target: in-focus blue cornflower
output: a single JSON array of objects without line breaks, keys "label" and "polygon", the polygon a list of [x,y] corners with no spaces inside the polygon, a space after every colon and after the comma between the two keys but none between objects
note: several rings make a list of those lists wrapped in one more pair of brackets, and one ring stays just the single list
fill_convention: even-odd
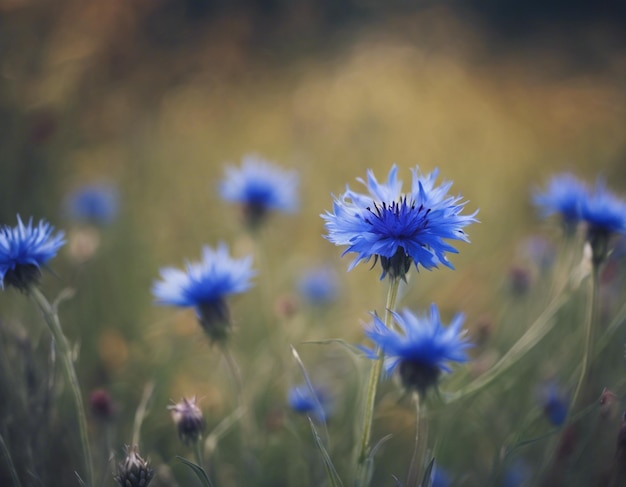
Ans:
[{"label": "in-focus blue cornflower", "polygon": [[117,188],[110,184],[101,183],[83,186],[75,190],[68,195],[65,200],[65,212],[70,219],[80,223],[88,223],[96,225],[107,225],[113,222],[117,216],[119,208],[119,196]]},{"label": "in-focus blue cornflower", "polygon": [[297,286],[298,291],[304,300],[313,305],[323,306],[331,303],[337,299],[339,288],[338,276],[335,270],[330,267],[319,267],[305,272],[298,281]]},{"label": "in-focus blue cornflower", "polygon": [[318,388],[314,388],[315,396],[313,395],[311,390],[306,383],[293,387],[288,391],[287,400],[291,409],[298,413],[310,415],[317,421],[321,423],[326,422],[329,416],[331,407],[331,401],[329,396],[325,390]]},{"label": "in-focus blue cornflower", "polygon": [[412,263],[431,270],[441,264],[454,268],[445,256],[447,252],[458,253],[446,240],[469,241],[462,228],[475,221],[476,212],[470,215],[460,215],[466,203],[462,202],[460,196],[455,197],[447,195],[452,183],[447,181],[435,187],[438,169],[424,176],[416,168],[412,169],[413,176],[411,193],[402,193],[402,182],[397,177],[397,166],[391,168],[386,183],[379,183],[370,169],[366,181],[358,179],[367,189],[370,194],[360,194],[349,189],[342,195],[334,200],[333,211],[321,215],[326,223],[327,239],[335,244],[349,246],[343,253],[354,252],[357,256],[348,269],[354,268],[361,260],[367,261],[372,257],[381,261],[383,270],[381,280],[388,272],[392,278],[404,278]]},{"label": "in-focus blue cornflower", "polygon": [[224,340],[230,327],[230,315],[226,299],[230,295],[244,292],[251,287],[251,278],[257,273],[251,268],[252,260],[251,256],[240,259],[232,259],[229,254],[228,247],[221,242],[215,251],[206,245],[203,249],[203,260],[199,262],[187,263],[186,272],[175,268],[163,268],[160,272],[163,280],[154,282],[152,292],[156,299],[157,304],[184,307],[191,307],[195,308],[201,325],[212,341]]},{"label": "in-focus blue cornflower", "polygon": [[[464,321],[464,314],[458,313],[447,328],[443,327],[437,306],[432,303],[429,315],[417,316],[405,309],[400,313],[392,313],[395,321],[400,328],[401,333],[387,327],[376,315],[372,324],[364,332],[385,354],[385,370],[389,376],[397,367],[403,384],[406,388],[424,395],[429,388],[436,385],[441,372],[450,372],[449,362],[468,362],[466,351],[471,345],[466,336],[466,331],[461,329]],[[377,354],[369,349],[369,358],[377,358]]]},{"label": "in-focus blue cornflower", "polygon": [[19,215],[17,215],[18,223],[17,227],[1,226],[0,231],[0,284],[3,289],[5,284],[12,286],[22,291],[26,291],[30,285],[36,284],[41,276],[41,268],[56,255],[59,249],[65,242],[63,232],[59,232],[54,235],[54,228],[42,219],[37,226],[33,227],[32,219],[29,220],[28,225],[24,225]]},{"label": "in-focus blue cornflower", "polygon": [[298,174],[294,171],[286,171],[264,159],[255,155],[245,155],[240,168],[229,166],[225,168],[226,175],[219,186],[220,195],[224,200],[238,203],[242,206],[246,223],[252,228],[256,228],[263,222],[270,212],[275,211],[294,213],[298,208],[299,201],[298,194]]},{"label": "in-focus blue cornflower", "polygon": [[567,417],[569,405],[569,399],[555,383],[551,382],[543,388],[541,393],[543,410],[548,420],[555,426],[562,426]]},{"label": "in-focus blue cornflower", "polygon": [[582,213],[585,202],[588,197],[588,189],[585,183],[580,180],[570,173],[561,173],[551,177],[547,189],[543,192],[535,189],[532,199],[533,203],[537,206],[542,217],[546,217],[556,214],[560,215],[566,231],[570,234],[574,233],[576,228],[582,217]]}]

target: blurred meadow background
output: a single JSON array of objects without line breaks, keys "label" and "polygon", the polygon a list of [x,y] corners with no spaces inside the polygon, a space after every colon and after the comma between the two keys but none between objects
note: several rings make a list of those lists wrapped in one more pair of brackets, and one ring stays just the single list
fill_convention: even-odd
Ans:
[{"label": "blurred meadow background", "polygon": [[[161,268],[199,259],[202,246],[226,242],[235,256],[254,253],[255,287],[231,301],[234,329],[231,344],[248,396],[253,398],[261,475],[249,478],[240,469],[237,422],[220,438],[209,463],[215,485],[324,485],[324,475],[307,420],[289,410],[286,390],[304,380],[288,346],[297,348],[311,376],[330,390],[334,406],[327,426],[337,470],[348,478],[363,363],[340,345],[304,343],[334,338],[365,345],[362,329],[371,311],[383,312],[386,288],[367,264],[345,272],[352,258],[324,239],[323,211],[332,210],[332,200],[371,168],[381,181],[395,162],[406,185],[415,164],[427,173],[438,166],[442,180],[453,180],[452,194],[462,194],[481,223],[467,228],[471,242],[450,258],[457,270],[413,271],[401,292],[400,306],[422,311],[436,301],[446,322],[463,310],[474,346],[471,362],[441,386],[447,390],[480,375],[520,337],[546,305],[549,287],[530,250],[537,239],[558,250],[559,227],[540,220],[530,202],[531,191],[558,171],[570,171],[591,182],[601,175],[616,194],[626,195],[626,56],[623,6],[582,2],[453,2],[140,0],[136,1],[0,0],[0,223],[15,226],[17,217],[47,220],[66,232],[68,241],[44,278],[42,290],[51,300],[68,287],[76,293],[59,308],[63,329],[77,350],[76,367],[87,406],[95,391],[107,391],[111,409],[89,413],[96,472],[104,485],[115,485],[111,474],[131,440],[135,413],[147,388],[154,387],[141,428],[140,450],[158,472],[151,485],[194,485],[195,479],[174,456],[191,454],[179,441],[167,407],[182,397],[197,396],[209,433],[236,409],[236,398],[222,357],[201,332],[193,312],[154,306],[150,289]],[[582,343],[575,321],[585,286],[559,320],[564,322],[510,376],[470,398],[447,405],[432,420],[438,464],[449,473],[451,485],[505,485],[511,470],[530,471],[541,461],[544,442],[507,453],[520,423],[527,425],[520,438],[538,437],[552,429],[541,415],[541,387],[554,378],[570,388]],[[24,485],[77,485],[73,470],[81,465],[72,402],[51,377],[50,337],[34,304],[12,289],[0,294],[1,381],[0,386],[0,427]],[[252,152],[300,174],[300,208],[296,214],[274,214],[254,240],[244,228],[238,208],[220,199],[217,188],[226,164],[236,165]],[[415,412],[397,384],[389,380],[380,386],[374,439],[393,434],[377,456],[373,485],[393,486],[407,474]],[[74,223],[67,213],[66,195],[85,184],[105,184],[117,187],[119,211],[115,220],[99,229]],[[336,271],[337,291],[331,304],[310,304],[298,292],[298,282],[308,270],[328,266]],[[611,358],[606,384],[621,399],[625,391],[622,329],[607,351]],[[625,299],[621,280],[607,301],[607,323]],[[604,440],[611,457],[621,422],[614,418]],[[6,463],[0,461],[0,485],[13,485]],[[625,263],[619,259],[612,270],[619,273]]]}]

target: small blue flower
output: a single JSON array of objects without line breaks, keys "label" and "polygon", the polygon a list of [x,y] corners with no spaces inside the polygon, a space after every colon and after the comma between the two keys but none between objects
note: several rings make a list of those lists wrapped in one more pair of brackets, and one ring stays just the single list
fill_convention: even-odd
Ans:
[{"label": "small blue flower", "polygon": [[327,421],[331,407],[331,403],[329,395],[322,388],[314,388],[315,396],[313,395],[311,390],[306,383],[291,388],[288,392],[287,399],[290,408],[298,413],[310,415],[319,422],[323,423]]},{"label": "small blue flower", "polygon": [[560,215],[567,231],[571,233],[575,230],[577,224],[581,221],[583,208],[588,196],[588,189],[585,183],[580,180],[570,173],[555,174],[550,180],[547,189],[543,192],[535,189],[532,200],[543,218],[556,214]]},{"label": "small blue flower", "polygon": [[[457,314],[447,328],[443,328],[437,306],[432,303],[429,315],[417,316],[405,309],[402,313],[392,313],[395,321],[403,333],[390,329],[376,316],[370,327],[366,328],[365,333],[385,353],[385,370],[389,376],[397,367],[403,384],[408,389],[413,389],[423,395],[430,387],[436,385],[441,372],[450,372],[449,362],[464,362],[469,361],[465,350],[471,346],[462,327],[464,320],[464,314]],[[370,350],[369,358],[377,358],[376,353]]]},{"label": "small blue flower", "polygon": [[626,203],[623,199],[619,198],[607,189],[605,183],[600,180],[589,194],[583,203],[581,210],[582,219],[588,223],[588,233],[601,233],[609,235],[614,234],[626,234]]},{"label": "small blue flower", "polygon": [[306,301],[314,305],[324,305],[329,304],[336,300],[339,290],[338,276],[335,270],[329,267],[321,267],[306,271],[300,278],[297,285],[299,293]]},{"label": "small blue flower", "polygon": [[298,210],[298,174],[294,171],[286,171],[264,159],[254,155],[247,155],[242,158],[241,168],[229,166],[225,169],[226,175],[219,186],[220,195],[224,200],[241,204],[243,208],[246,221],[251,227],[256,228],[271,211],[276,211],[292,213]]},{"label": "small blue flower", "polygon": [[383,270],[381,280],[388,272],[392,278],[404,278],[412,263],[431,270],[441,264],[454,268],[446,257],[446,252],[458,253],[446,240],[469,241],[462,228],[475,221],[476,212],[470,215],[460,215],[465,205],[460,196],[455,197],[447,195],[452,183],[444,182],[439,186],[435,186],[438,169],[426,175],[419,173],[417,168],[412,169],[412,188],[410,193],[402,194],[402,182],[397,177],[397,166],[391,168],[386,183],[379,183],[370,169],[366,181],[358,179],[367,189],[369,194],[360,194],[347,188],[346,192],[334,200],[333,211],[321,215],[326,223],[327,239],[336,245],[349,246],[343,253],[354,252],[357,256],[348,269],[354,268],[361,260],[367,261],[371,258],[380,259]]},{"label": "small blue flower", "polygon": [[257,273],[251,268],[252,256],[240,259],[231,259],[226,245],[222,243],[214,250],[206,245],[203,249],[203,258],[202,262],[187,263],[187,272],[174,268],[163,268],[160,272],[163,280],[154,282],[152,292],[156,299],[157,304],[184,307],[191,307],[195,308],[202,327],[212,340],[221,340],[225,338],[230,325],[230,317],[226,297],[232,294],[242,293],[251,287],[251,278]]},{"label": "small blue flower", "polygon": [[18,225],[14,227],[4,226],[0,228],[0,284],[3,289],[5,284],[12,286],[25,292],[30,285],[37,283],[41,275],[41,268],[56,255],[59,249],[65,242],[63,231],[53,235],[55,229],[42,219],[37,226],[33,228],[32,219],[29,220],[28,225],[24,225],[18,214]]},{"label": "small blue flower", "polygon": [[114,185],[101,183],[83,186],[75,190],[68,195],[65,200],[65,210],[68,217],[73,220],[80,223],[90,223],[96,225],[107,225],[112,223],[115,219],[118,213],[119,207],[119,193]]},{"label": "small blue flower", "polygon": [[442,469],[435,467],[432,472],[431,479],[431,487],[450,487],[452,484],[452,480],[450,476],[447,472]]},{"label": "small blue flower", "polygon": [[542,390],[542,400],[543,410],[548,420],[555,426],[562,426],[567,417],[569,405],[569,400],[566,394],[565,395],[556,384],[550,381]]}]

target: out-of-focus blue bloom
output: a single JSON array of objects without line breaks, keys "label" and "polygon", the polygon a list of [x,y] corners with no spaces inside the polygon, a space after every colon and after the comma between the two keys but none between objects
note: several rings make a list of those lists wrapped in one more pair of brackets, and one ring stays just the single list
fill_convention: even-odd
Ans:
[{"label": "out-of-focus blue bloom", "polygon": [[187,263],[186,272],[175,268],[163,268],[160,272],[163,280],[154,282],[152,292],[156,299],[157,304],[184,307],[194,307],[198,315],[201,325],[212,340],[219,340],[224,338],[230,324],[230,318],[226,298],[230,295],[244,292],[251,287],[251,278],[257,273],[251,268],[252,260],[251,256],[240,259],[232,259],[229,254],[228,247],[221,242],[215,251],[206,245],[203,249],[203,260],[199,262]]},{"label": "out-of-focus blue bloom", "polygon": [[431,478],[431,487],[450,487],[452,484],[452,480],[450,476],[442,469],[434,467]]},{"label": "out-of-focus blue bloom", "polygon": [[299,203],[298,192],[299,175],[294,171],[287,171],[256,155],[245,155],[240,168],[229,166],[225,168],[226,175],[219,185],[220,195],[224,200],[242,204],[247,223],[254,227],[261,223],[270,211],[278,211],[292,213],[297,211]]},{"label": "out-of-focus blue bloom", "polygon": [[543,192],[535,190],[532,199],[533,202],[542,216],[546,217],[556,214],[560,214],[567,231],[571,232],[575,230],[577,224],[581,221],[583,208],[588,197],[588,189],[584,183],[570,173],[563,173],[552,176],[549,181],[547,189]]},{"label": "out-of-focus blue bloom", "polygon": [[38,282],[41,275],[41,268],[56,255],[59,249],[65,242],[63,232],[58,232],[54,235],[54,227],[42,220],[34,228],[30,218],[28,225],[24,225],[18,214],[18,225],[14,227],[4,226],[0,228],[0,284],[3,289],[5,284],[15,287],[20,290],[26,291],[29,286]]},{"label": "out-of-focus blue bloom", "polygon": [[529,468],[526,464],[521,461],[517,461],[510,466],[505,472],[502,481],[502,487],[522,487],[530,479],[531,475]]},{"label": "out-of-focus blue bloom", "polygon": [[336,300],[339,290],[338,276],[335,270],[329,267],[322,267],[309,270],[302,275],[298,281],[297,287],[300,295],[308,302],[314,305],[325,305],[331,303]]},{"label": "out-of-focus blue bloom", "polygon": [[317,421],[321,423],[326,422],[330,413],[331,405],[330,398],[324,389],[314,388],[315,397],[306,383],[293,387],[288,391],[287,398],[288,403],[292,410],[298,413],[310,415]]},{"label": "out-of-focus blue bloom", "polygon": [[626,202],[609,191],[603,181],[598,181],[593,189],[583,203],[581,211],[582,219],[588,223],[588,234],[600,233],[608,235],[615,234],[626,234]]},{"label": "out-of-focus blue bloom", "polygon": [[469,241],[462,228],[475,221],[476,212],[470,215],[460,215],[466,203],[462,202],[460,196],[454,197],[447,194],[452,184],[446,181],[439,186],[435,186],[438,170],[422,176],[417,167],[413,169],[412,188],[409,193],[402,193],[402,182],[397,177],[397,166],[391,168],[386,183],[379,183],[370,169],[367,174],[367,181],[357,179],[368,189],[368,194],[360,194],[347,188],[346,192],[334,200],[333,211],[321,215],[326,223],[327,239],[336,245],[349,246],[343,253],[354,252],[357,256],[348,269],[354,268],[361,260],[368,261],[371,257],[380,258],[383,270],[381,280],[388,273],[393,277],[404,278],[412,263],[431,270],[441,264],[454,268],[445,256],[447,252],[458,253],[446,240]]},{"label": "out-of-focus blue bloom", "polygon": [[554,383],[550,381],[543,389],[541,393],[543,409],[548,420],[555,426],[562,426],[567,417],[569,405],[569,399],[565,393]]},{"label": "out-of-focus blue bloom", "polygon": [[119,194],[117,188],[110,184],[101,183],[83,186],[75,190],[68,195],[65,200],[65,212],[70,219],[80,223],[88,223],[96,225],[107,225],[112,223],[117,216],[119,208]]},{"label": "out-of-focus blue bloom", "polygon": [[[436,385],[441,371],[450,372],[449,362],[468,362],[466,351],[471,345],[466,336],[466,331],[462,329],[465,315],[458,313],[447,328],[442,325],[437,305],[431,304],[430,315],[418,316],[405,309],[401,314],[393,312],[394,320],[401,329],[401,333],[387,327],[376,315],[372,324],[364,332],[385,353],[385,370],[389,376],[397,367],[404,386],[423,394],[432,386]],[[377,358],[376,353],[370,350],[370,358]]]}]

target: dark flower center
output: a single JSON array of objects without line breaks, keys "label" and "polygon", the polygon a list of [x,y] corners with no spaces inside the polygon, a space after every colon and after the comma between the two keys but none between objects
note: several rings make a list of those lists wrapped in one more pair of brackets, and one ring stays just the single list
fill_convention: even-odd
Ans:
[{"label": "dark flower center", "polygon": [[440,375],[440,371],[439,367],[419,361],[411,360],[402,360],[399,365],[399,373],[403,384],[405,388],[418,392],[423,397],[429,388],[436,385]]},{"label": "dark flower center", "polygon": [[417,232],[427,227],[429,223],[428,216],[431,210],[422,204],[418,207],[414,201],[408,201],[406,196],[402,196],[399,201],[388,203],[384,202],[380,203],[374,202],[372,207],[366,207],[374,219],[364,217],[364,221],[372,226],[374,232],[382,233],[395,238],[413,238]]},{"label": "dark flower center", "polygon": [[5,274],[4,279],[4,283],[17,289],[23,292],[27,291],[30,285],[38,283],[41,277],[41,271],[39,267],[31,264],[18,264],[13,269],[9,269]]}]

